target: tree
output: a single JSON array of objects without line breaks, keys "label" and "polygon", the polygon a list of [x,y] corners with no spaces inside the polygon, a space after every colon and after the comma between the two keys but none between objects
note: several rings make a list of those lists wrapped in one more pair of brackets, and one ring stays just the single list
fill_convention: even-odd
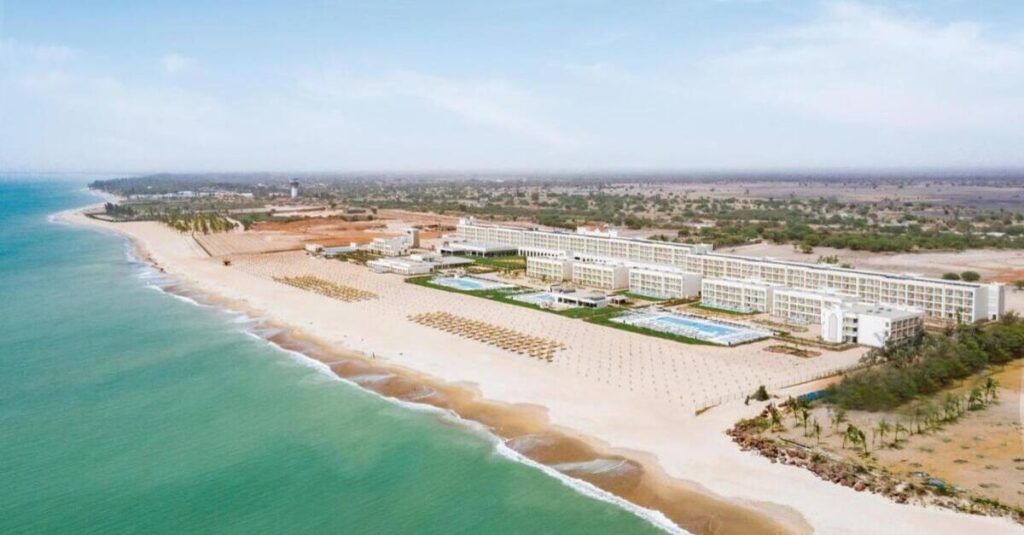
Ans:
[{"label": "tree", "polygon": [[891,426],[887,420],[883,418],[876,423],[875,430],[884,445],[885,435],[891,430]]},{"label": "tree", "polygon": [[771,425],[772,430],[780,430],[784,429],[781,413],[777,409],[774,404],[770,404],[768,407]]},{"label": "tree", "polygon": [[921,426],[923,420],[927,417],[927,412],[925,408],[920,405],[918,405],[913,408],[912,413],[912,424],[911,426],[917,434],[920,434],[922,430]]},{"label": "tree", "polygon": [[961,279],[961,275],[953,272],[947,272],[942,275],[942,279],[955,281]]},{"label": "tree", "polygon": [[841,407],[831,410],[829,415],[832,427],[834,429],[842,423],[846,422],[846,411]]},{"label": "tree", "polygon": [[900,433],[909,434],[909,429],[901,422],[897,422],[893,430],[894,435],[894,439],[893,446],[898,445],[900,438]]},{"label": "tree", "polygon": [[981,276],[977,272],[971,271],[963,271],[960,275],[961,280],[969,282],[976,282],[980,280]]},{"label": "tree", "polygon": [[998,388],[999,384],[997,380],[990,376],[987,378],[983,388],[984,388],[985,397],[990,401],[998,399]]},{"label": "tree", "polygon": [[846,430],[842,436],[842,447],[846,449],[846,443],[849,442],[855,447],[859,445],[863,447],[866,452],[866,442],[864,433],[858,428],[852,424],[848,424]]},{"label": "tree", "polygon": [[1024,291],[1024,279],[1018,279],[1013,282],[1014,288],[1018,291]]},{"label": "tree", "polygon": [[813,432],[816,438],[816,442],[820,445],[821,426],[815,417],[813,424]]}]

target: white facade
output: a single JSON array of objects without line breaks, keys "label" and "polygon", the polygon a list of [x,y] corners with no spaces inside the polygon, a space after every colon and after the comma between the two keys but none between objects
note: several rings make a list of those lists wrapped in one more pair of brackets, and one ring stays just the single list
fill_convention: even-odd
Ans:
[{"label": "white facade", "polygon": [[709,307],[742,312],[766,312],[770,311],[774,286],[758,282],[750,282],[728,279],[703,278],[701,284],[701,304]]},{"label": "white facade", "polygon": [[367,266],[377,273],[394,273],[407,276],[426,274],[431,273],[435,266],[427,262],[409,259],[391,258],[382,258],[366,262]]},{"label": "white facade", "polygon": [[599,236],[477,224],[471,217],[460,221],[456,235],[463,240],[494,242],[524,247],[556,250],[569,253],[596,255],[618,260],[669,266],[714,279],[761,280],[770,285],[799,289],[834,292],[854,296],[863,301],[920,309],[929,317],[953,320],[973,321],[999,318],[1004,312],[1004,286],[990,285],[850,269],[821,264],[813,264],[713,253],[707,245],[684,244],[629,238]]},{"label": "white facade", "polygon": [[862,345],[878,348],[882,348],[889,344],[896,344],[912,339],[923,331],[925,313],[919,310],[894,308],[880,305],[860,305],[837,304],[827,306],[822,310],[821,317],[822,330],[821,335],[824,340],[832,343],[853,342]]},{"label": "white facade", "polygon": [[629,284],[629,267],[622,265],[596,263],[572,262],[571,281],[581,286],[609,290],[616,290],[628,288]]},{"label": "white facade", "polygon": [[558,282],[570,280],[572,276],[572,271],[573,261],[564,258],[542,257],[534,257],[530,256],[526,258],[526,275],[529,277],[551,282]]},{"label": "white facade", "polygon": [[642,295],[657,298],[668,299],[696,297],[700,292],[702,278],[699,274],[651,268],[631,267],[629,271],[629,291],[634,294]]},{"label": "white facade", "polygon": [[463,241],[500,243],[526,248],[546,249],[572,253],[594,255],[616,259],[683,267],[685,263],[685,257],[693,250],[709,251],[711,246],[674,244],[658,241],[564,232],[545,231],[530,229],[477,224],[473,218],[463,218],[457,227],[457,237]]},{"label": "white facade", "polygon": [[777,288],[773,291],[770,309],[772,315],[783,320],[794,323],[807,324],[818,323],[822,317],[822,311],[824,307],[858,302],[855,297],[828,292],[819,292],[786,288]]}]

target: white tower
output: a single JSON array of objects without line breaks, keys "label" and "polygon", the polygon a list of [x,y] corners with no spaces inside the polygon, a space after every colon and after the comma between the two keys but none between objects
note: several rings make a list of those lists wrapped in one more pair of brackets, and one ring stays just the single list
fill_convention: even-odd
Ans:
[{"label": "white tower", "polygon": [[299,180],[293,178],[290,182],[290,199],[296,199],[298,195]]}]

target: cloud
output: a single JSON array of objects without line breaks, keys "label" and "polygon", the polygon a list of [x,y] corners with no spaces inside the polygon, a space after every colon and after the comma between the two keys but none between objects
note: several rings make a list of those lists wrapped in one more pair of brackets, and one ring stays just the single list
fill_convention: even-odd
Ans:
[{"label": "cloud", "polygon": [[826,2],[819,17],[807,23],[768,34],[760,42],[733,53],[703,61],[708,76],[734,82],[734,93],[765,105],[784,108],[808,118],[846,124],[884,126],[904,129],[925,128],[954,129],[991,127],[1016,128],[1024,119],[1024,47],[1020,41],[991,37],[980,25],[967,21],[941,23],[911,17],[853,2]]},{"label": "cloud", "polygon": [[194,59],[175,53],[170,53],[163,55],[160,59],[160,64],[166,73],[170,75],[174,75],[193,68],[198,63]]},{"label": "cloud", "polygon": [[397,71],[375,77],[358,77],[345,70],[326,70],[304,80],[303,86],[308,93],[327,99],[347,99],[384,100],[395,97],[413,99],[449,113],[469,123],[492,128],[560,150],[573,150],[583,144],[578,137],[568,134],[537,110],[542,107],[534,96],[501,80],[460,79],[407,71]]}]

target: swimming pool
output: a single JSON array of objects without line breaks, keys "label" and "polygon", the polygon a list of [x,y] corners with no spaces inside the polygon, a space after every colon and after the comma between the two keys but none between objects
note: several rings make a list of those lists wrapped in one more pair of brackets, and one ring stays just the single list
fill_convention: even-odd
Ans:
[{"label": "swimming pool", "polygon": [[639,311],[623,316],[612,318],[611,321],[645,328],[657,331],[684,336],[721,345],[732,345],[761,339],[772,336],[771,332],[767,330],[736,323],[730,323],[704,318],[663,311]]},{"label": "swimming pool", "polygon": [[549,292],[535,292],[531,293],[525,293],[512,296],[511,299],[522,302],[543,306],[548,305],[552,305],[558,302],[557,297],[553,294]]},{"label": "swimming pool", "polygon": [[513,285],[471,277],[436,277],[430,281],[435,284],[452,288],[463,291],[489,290],[507,288],[513,288]]}]

